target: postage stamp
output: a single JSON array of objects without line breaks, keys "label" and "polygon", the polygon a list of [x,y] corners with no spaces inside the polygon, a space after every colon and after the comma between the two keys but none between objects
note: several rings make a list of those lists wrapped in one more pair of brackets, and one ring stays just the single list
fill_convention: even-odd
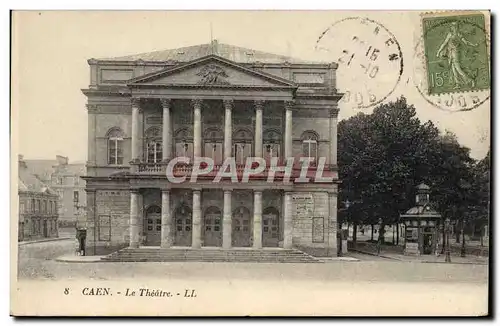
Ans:
[{"label": "postage stamp", "polygon": [[471,91],[486,89],[490,88],[490,82],[485,23],[484,14],[469,14],[448,16],[436,15],[422,18],[423,37],[428,85],[428,94],[439,94],[443,93]]},{"label": "postage stamp", "polygon": [[470,111],[481,106],[490,99],[490,30],[489,32],[490,18],[486,13],[475,11],[456,11],[452,12],[435,12],[422,14],[420,20],[420,29],[416,33],[413,61],[413,79],[414,85],[424,100],[432,106],[445,111],[454,112]]}]

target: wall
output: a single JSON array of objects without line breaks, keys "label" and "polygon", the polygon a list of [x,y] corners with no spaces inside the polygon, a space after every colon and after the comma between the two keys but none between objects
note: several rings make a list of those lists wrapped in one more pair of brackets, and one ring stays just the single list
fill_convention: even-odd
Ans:
[{"label": "wall", "polygon": [[[293,246],[317,256],[336,256],[337,241],[336,236],[337,223],[336,196],[330,195],[326,192],[294,192],[292,196],[293,234]],[[332,196],[333,199],[330,203],[329,196]]]},{"label": "wall", "polygon": [[[93,196],[95,196],[95,208],[89,207],[87,222],[87,254],[106,254],[124,247],[128,246],[129,242],[130,192],[126,190],[106,190],[102,189],[87,194],[88,202],[88,206],[92,205]],[[95,212],[95,224],[93,213]],[[94,252],[94,245],[96,250]],[[94,236],[94,230],[96,231]]]}]

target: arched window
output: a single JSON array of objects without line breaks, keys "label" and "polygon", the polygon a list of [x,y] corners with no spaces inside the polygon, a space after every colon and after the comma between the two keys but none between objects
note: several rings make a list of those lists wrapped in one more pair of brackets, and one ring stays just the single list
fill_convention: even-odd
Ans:
[{"label": "arched window", "polygon": [[182,129],[178,130],[175,134],[175,144],[176,156],[179,157],[188,157],[193,160],[193,144],[192,133],[189,129],[185,128]]},{"label": "arched window", "polygon": [[269,162],[273,157],[280,157],[281,149],[281,143],[282,139],[281,134],[278,130],[271,129],[273,130],[268,130],[264,132],[263,139],[264,159]]},{"label": "arched window", "polygon": [[204,149],[205,149],[204,153],[205,157],[209,157],[213,159],[215,164],[221,164],[223,156],[223,140],[224,136],[221,130],[217,128],[208,128],[205,132],[203,137],[205,145]]},{"label": "arched window", "polygon": [[245,164],[247,157],[252,157],[252,146],[253,134],[249,130],[245,129],[240,129],[235,132],[233,136],[234,142],[233,151],[234,149],[234,156],[237,164]]},{"label": "arched window", "polygon": [[160,129],[157,127],[151,127],[145,132],[146,138],[146,151],[147,155],[146,160],[147,163],[157,163],[161,162],[162,158],[162,142]]},{"label": "arched window", "polygon": [[307,131],[302,134],[301,138],[302,144],[302,153],[303,157],[307,157],[312,158],[314,163],[316,163],[317,159],[318,143],[318,135],[313,131]]},{"label": "arched window", "polygon": [[108,165],[123,165],[124,158],[123,155],[123,143],[124,135],[122,131],[118,128],[113,128],[108,131],[107,135],[108,143]]}]

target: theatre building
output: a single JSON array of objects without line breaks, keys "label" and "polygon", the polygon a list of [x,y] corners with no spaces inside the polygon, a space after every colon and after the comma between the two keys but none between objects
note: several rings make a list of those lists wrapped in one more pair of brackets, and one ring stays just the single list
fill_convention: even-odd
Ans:
[{"label": "theatre building", "polygon": [[[337,104],[342,94],[336,92],[335,75],[337,65],[333,63],[315,63],[220,43],[213,43],[108,59],[90,59],[90,85],[83,92],[87,98],[88,122],[88,156],[86,181],[87,201],[87,253],[98,254],[108,253],[124,248],[167,250],[205,249],[218,250],[298,250],[314,256],[337,256],[337,203],[338,181],[337,156]],[[236,182],[228,177],[214,183],[215,176],[227,157],[236,159],[236,173],[240,181],[246,157],[259,157],[269,162],[275,157],[282,167],[288,158],[310,157],[313,161],[307,175],[313,175],[318,168],[331,181],[298,181],[300,166],[294,165],[290,180],[282,180],[278,172],[272,183],[266,179],[267,169],[245,182]],[[214,160],[213,172],[198,176],[196,182],[190,182],[193,163],[175,164],[171,173],[177,177],[188,176],[184,182],[171,182],[167,176],[167,164],[177,157],[208,157]]]}]

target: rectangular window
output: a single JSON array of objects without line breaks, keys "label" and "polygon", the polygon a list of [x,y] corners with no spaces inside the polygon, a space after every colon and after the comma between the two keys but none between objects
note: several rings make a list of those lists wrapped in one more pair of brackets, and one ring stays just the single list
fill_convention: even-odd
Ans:
[{"label": "rectangular window", "polygon": [[20,201],[20,205],[19,209],[20,213],[24,213],[25,211],[25,205],[24,201]]},{"label": "rectangular window", "polygon": [[280,144],[272,143],[267,143],[269,144],[264,144],[264,159],[267,161],[265,162],[270,162],[272,157],[280,157]]},{"label": "rectangular window", "polygon": [[99,215],[99,222],[98,235],[99,241],[110,241],[111,239],[111,229],[110,216],[108,215]]},{"label": "rectangular window", "polygon": [[212,142],[208,142],[206,143],[205,144],[205,151],[204,153],[205,157],[208,157],[214,160],[214,164],[222,164],[223,158],[223,145],[222,143]]},{"label": "rectangular window", "polygon": [[115,165],[122,165],[123,163],[123,139],[111,138],[108,142],[109,144],[108,149],[109,147],[108,160],[108,164]]},{"label": "rectangular window", "polygon": [[234,155],[236,162],[236,164],[244,165],[246,162],[247,157],[251,157],[252,155],[252,144],[250,143],[235,143],[234,146]]},{"label": "rectangular window", "polygon": [[32,213],[35,212],[35,199],[31,199],[31,205],[30,210]]},{"label": "rectangular window", "polygon": [[39,199],[37,199],[36,202],[36,212],[38,213],[40,212],[40,208],[41,204]]},{"label": "rectangular window", "polygon": [[188,157],[191,159],[193,159],[194,154],[193,153],[194,148],[192,143],[184,142],[180,142],[176,143],[176,156],[179,157]]},{"label": "rectangular window", "polygon": [[77,186],[79,185],[79,179],[81,179],[77,176],[75,176],[74,179],[74,185]]},{"label": "rectangular window", "polygon": [[79,193],[77,190],[73,192],[73,199],[74,203],[79,203]]}]

